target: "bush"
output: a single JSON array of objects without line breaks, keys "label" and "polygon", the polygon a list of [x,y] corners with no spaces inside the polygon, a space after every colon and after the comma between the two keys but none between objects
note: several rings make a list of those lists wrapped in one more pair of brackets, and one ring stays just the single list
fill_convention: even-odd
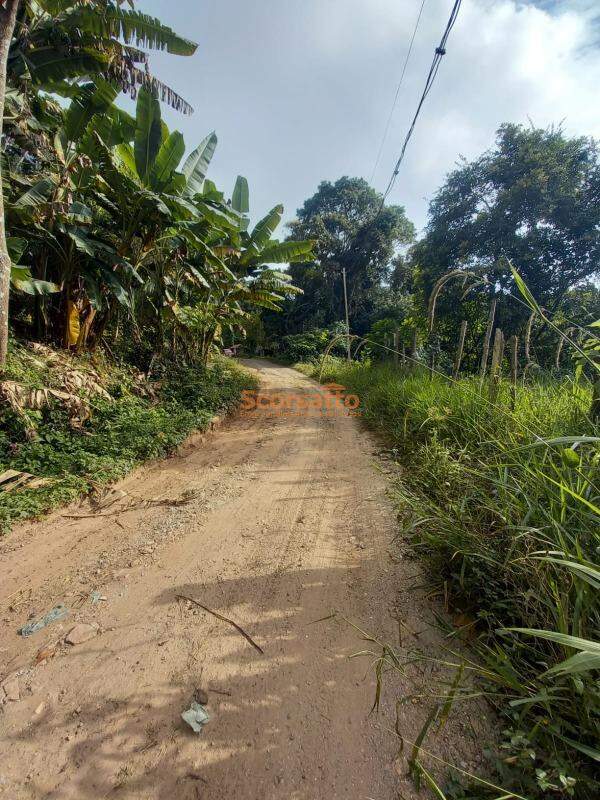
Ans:
[{"label": "bush", "polygon": [[[334,338],[345,332],[345,327],[341,325],[331,330],[325,329],[316,329],[303,333],[290,335],[283,337],[278,357],[290,363],[305,362],[313,362],[320,358]],[[343,355],[346,351],[346,339],[341,339],[332,346],[331,355]]]}]

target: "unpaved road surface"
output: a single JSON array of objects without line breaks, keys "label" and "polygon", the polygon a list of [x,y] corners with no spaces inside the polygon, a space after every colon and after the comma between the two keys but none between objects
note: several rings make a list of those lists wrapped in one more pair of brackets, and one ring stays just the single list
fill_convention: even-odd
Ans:
[{"label": "unpaved road surface", "polygon": [[[273,416],[265,412],[234,416],[202,442],[196,436],[179,455],[137,471],[119,485],[125,500],[94,514],[87,503],[14,531],[0,543],[0,681],[5,687],[0,714],[0,797],[61,799],[140,798],[170,800],[333,799],[418,797],[406,777],[406,761],[394,732],[396,699],[403,697],[398,726],[409,741],[415,740],[431,705],[420,697],[436,673],[430,664],[387,676],[379,714],[371,713],[375,685],[371,658],[348,658],[370,646],[345,619],[324,619],[335,612],[402,651],[417,646],[434,655],[443,637],[432,624],[432,607],[422,592],[418,565],[391,542],[398,525],[386,494],[388,478],[377,466],[377,447],[357,419],[344,416]],[[473,740],[481,735],[480,715],[460,712],[428,746],[439,756],[475,768],[479,757]],[[255,360],[265,388],[290,390],[311,397],[321,389],[294,371]],[[180,719],[198,688],[207,693],[210,721],[199,736]],[[60,602],[69,607],[69,616],[24,639],[16,630]],[[185,594],[238,623],[265,652],[261,655],[230,625],[176,596]],[[90,640],[70,646],[63,640],[76,623],[99,626]],[[180,505],[139,505],[147,499],[182,498],[190,501]],[[56,654],[36,665],[36,654],[45,648]],[[138,507],[114,513],[132,500]],[[104,598],[92,604],[94,590]]]}]

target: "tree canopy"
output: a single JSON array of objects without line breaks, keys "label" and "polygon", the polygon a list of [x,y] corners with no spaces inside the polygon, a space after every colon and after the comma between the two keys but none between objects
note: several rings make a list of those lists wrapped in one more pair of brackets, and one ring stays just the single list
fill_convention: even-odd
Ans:
[{"label": "tree canopy", "polygon": [[569,289],[598,273],[600,261],[600,163],[598,147],[592,139],[567,137],[559,128],[539,129],[507,124],[498,129],[495,148],[470,162],[464,161],[449,176],[431,203],[426,235],[413,250],[413,262],[421,272],[427,294],[440,275],[455,269],[473,269],[484,274],[500,289],[513,289],[513,280],[507,261],[511,259],[538,300],[552,310],[558,308]]},{"label": "tree canopy", "polygon": [[290,273],[294,284],[303,289],[303,294],[286,306],[285,317],[288,332],[294,332],[311,327],[327,327],[344,318],[344,304],[342,270],[346,270],[349,312],[354,331],[368,330],[377,302],[377,293],[390,277],[393,259],[399,248],[413,242],[415,229],[400,206],[381,206],[381,196],[361,178],[342,177],[334,183],[323,181],[316,192],[297,212],[297,218],[289,225],[292,238],[316,240],[314,260],[305,264],[291,266]]}]

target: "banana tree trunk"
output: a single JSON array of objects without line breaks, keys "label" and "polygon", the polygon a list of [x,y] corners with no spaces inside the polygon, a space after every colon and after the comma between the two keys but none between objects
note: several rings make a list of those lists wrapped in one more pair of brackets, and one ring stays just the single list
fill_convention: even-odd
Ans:
[{"label": "banana tree trunk", "polygon": [[[5,225],[1,165],[0,167],[0,369],[2,369],[6,361],[8,345],[8,323],[11,262],[7,247]],[[0,7],[0,143],[2,138],[2,125],[4,114],[8,56],[16,21],[19,0],[6,0]]]}]

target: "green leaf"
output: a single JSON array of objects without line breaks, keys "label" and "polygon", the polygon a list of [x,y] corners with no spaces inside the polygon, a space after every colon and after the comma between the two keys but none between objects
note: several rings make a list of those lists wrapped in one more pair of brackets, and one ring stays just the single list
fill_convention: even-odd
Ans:
[{"label": "green leaf", "polygon": [[30,295],[45,295],[60,292],[60,288],[57,284],[32,278],[29,268],[23,266],[13,265],[11,268],[11,284],[16,289]]},{"label": "green leaf", "polygon": [[138,179],[138,175],[136,165],[133,149],[129,143],[123,143],[114,148],[114,153],[117,164],[120,167],[127,173],[128,177]]},{"label": "green leaf", "polygon": [[134,149],[135,163],[137,174],[143,183],[147,184],[149,176],[154,164],[161,146],[162,136],[160,106],[158,101],[148,89],[142,87],[138,94],[136,110],[136,128],[134,140]]},{"label": "green leaf", "polygon": [[16,209],[34,208],[44,204],[49,200],[49,196],[55,187],[54,181],[49,178],[45,178],[36,182],[33,186],[17,199],[13,206]]},{"label": "green leaf", "polygon": [[313,257],[314,242],[311,239],[306,241],[288,242],[275,244],[264,249],[259,256],[262,263],[292,263],[310,261]]},{"label": "green leaf", "polygon": [[235,184],[231,202],[232,208],[241,214],[245,214],[249,212],[249,189],[247,179],[242,176],[238,176]]},{"label": "green leaf", "polygon": [[218,190],[214,182],[205,178],[202,190],[202,195],[205,200],[210,200],[219,203],[224,204],[224,197],[223,193]]},{"label": "green leaf", "polygon": [[155,160],[151,175],[151,185],[154,190],[160,190],[168,184],[177,168],[185,150],[184,138],[180,132],[176,131],[169,135],[167,139],[162,143]]},{"label": "green leaf", "polygon": [[94,258],[105,257],[107,254],[112,257],[116,255],[114,248],[102,241],[93,238],[88,235],[87,231],[80,227],[63,225],[58,224],[58,229],[71,238],[78,250]]},{"label": "green leaf", "polygon": [[126,43],[134,42],[135,46],[166,51],[171,54],[187,56],[193,55],[197,48],[197,44],[177,34],[158,19],[134,10],[121,9],[117,6],[105,5],[100,9],[91,5],[83,7],[79,3],[76,7],[60,15],[58,24],[71,30],[81,30],[99,37],[121,39]]},{"label": "green leaf", "polygon": [[600,444],[600,437],[594,436],[563,436],[550,439],[541,439],[535,442],[514,449],[514,451],[526,450],[541,447],[545,447],[560,446],[578,444],[586,444],[591,443],[596,444]]},{"label": "green leaf", "polygon": [[600,653],[592,653],[587,651],[583,651],[577,653],[559,664],[546,671],[542,676],[559,675],[569,675],[583,673],[596,669],[600,669]]},{"label": "green leaf", "polygon": [[77,222],[87,224],[91,224],[93,221],[93,214],[90,208],[84,204],[78,201],[74,201],[68,208],[67,215],[72,222]]},{"label": "green leaf", "polygon": [[187,263],[186,268],[191,275],[196,283],[203,288],[210,289],[211,285],[193,265]]},{"label": "green leaf", "polygon": [[112,292],[118,301],[122,305],[127,308],[131,308],[131,301],[129,295],[114,273],[108,268],[101,266],[100,271],[101,279]]},{"label": "green leaf", "polygon": [[520,633],[538,638],[546,639],[562,646],[567,647],[600,655],[600,643],[578,637],[568,635],[553,631],[515,627],[515,628],[502,629],[497,632],[503,635],[512,632]]},{"label": "green leaf", "polygon": [[566,737],[556,734],[560,738],[574,748],[596,761],[600,762],[600,751],[597,750],[589,746],[576,741]]},{"label": "green leaf", "polygon": [[201,202],[197,202],[197,208],[200,214],[204,216],[207,221],[213,226],[221,230],[229,231],[233,231],[237,229],[238,223],[237,215],[233,214],[228,207],[220,204],[216,204]]},{"label": "green leaf", "polygon": [[43,87],[46,83],[87,76],[91,77],[106,73],[109,61],[107,55],[91,48],[76,49],[70,52],[51,46],[47,47],[37,47],[30,50],[27,55],[27,65],[34,81]]},{"label": "green leaf", "polygon": [[251,244],[258,254],[267,245],[280,222],[284,210],[283,205],[279,204],[272,209],[263,219],[258,222],[251,234]]},{"label": "green leaf", "polygon": [[541,473],[542,476],[548,481],[587,507],[600,517],[600,508],[580,494],[576,492],[563,482],[558,482],[548,475]]},{"label": "green leaf", "polygon": [[544,556],[537,559],[543,561],[560,565],[565,567],[579,578],[595,588],[600,590],[600,570],[594,568],[588,565],[580,563],[548,556]]},{"label": "green leaf", "polygon": [[172,212],[175,212],[176,216],[181,221],[197,220],[199,215],[196,206],[191,202],[180,196],[163,193],[162,198],[163,202],[167,205]]},{"label": "green leaf", "polygon": [[73,98],[65,116],[64,128],[67,139],[72,142],[79,141],[84,134],[90,121],[94,116],[107,110],[112,104],[117,95],[117,87],[98,77],[93,84],[83,87],[79,96]]},{"label": "green leaf", "polygon": [[204,180],[211,160],[213,156],[218,142],[216,134],[213,132],[204,138],[200,144],[187,158],[183,166],[182,171],[186,179],[186,186],[184,190],[185,196],[190,197],[202,192]]},{"label": "green leaf", "polygon": [[541,309],[525,282],[511,262],[508,262],[516,284],[521,294],[530,308],[541,316],[542,314]]},{"label": "green leaf", "polygon": [[7,249],[13,265],[17,265],[21,257],[27,246],[27,240],[23,238],[19,237],[7,236],[6,239]]},{"label": "green leaf", "polygon": [[172,216],[169,208],[160,195],[150,190],[145,190],[140,190],[140,195],[145,205],[155,210],[169,218]]},{"label": "green leaf", "polygon": [[94,158],[95,152],[93,142],[98,136],[106,146],[113,147],[122,143],[134,141],[135,133],[135,121],[131,115],[116,106],[112,105],[102,113],[95,114],[88,125],[85,136],[81,141],[80,148]]}]

